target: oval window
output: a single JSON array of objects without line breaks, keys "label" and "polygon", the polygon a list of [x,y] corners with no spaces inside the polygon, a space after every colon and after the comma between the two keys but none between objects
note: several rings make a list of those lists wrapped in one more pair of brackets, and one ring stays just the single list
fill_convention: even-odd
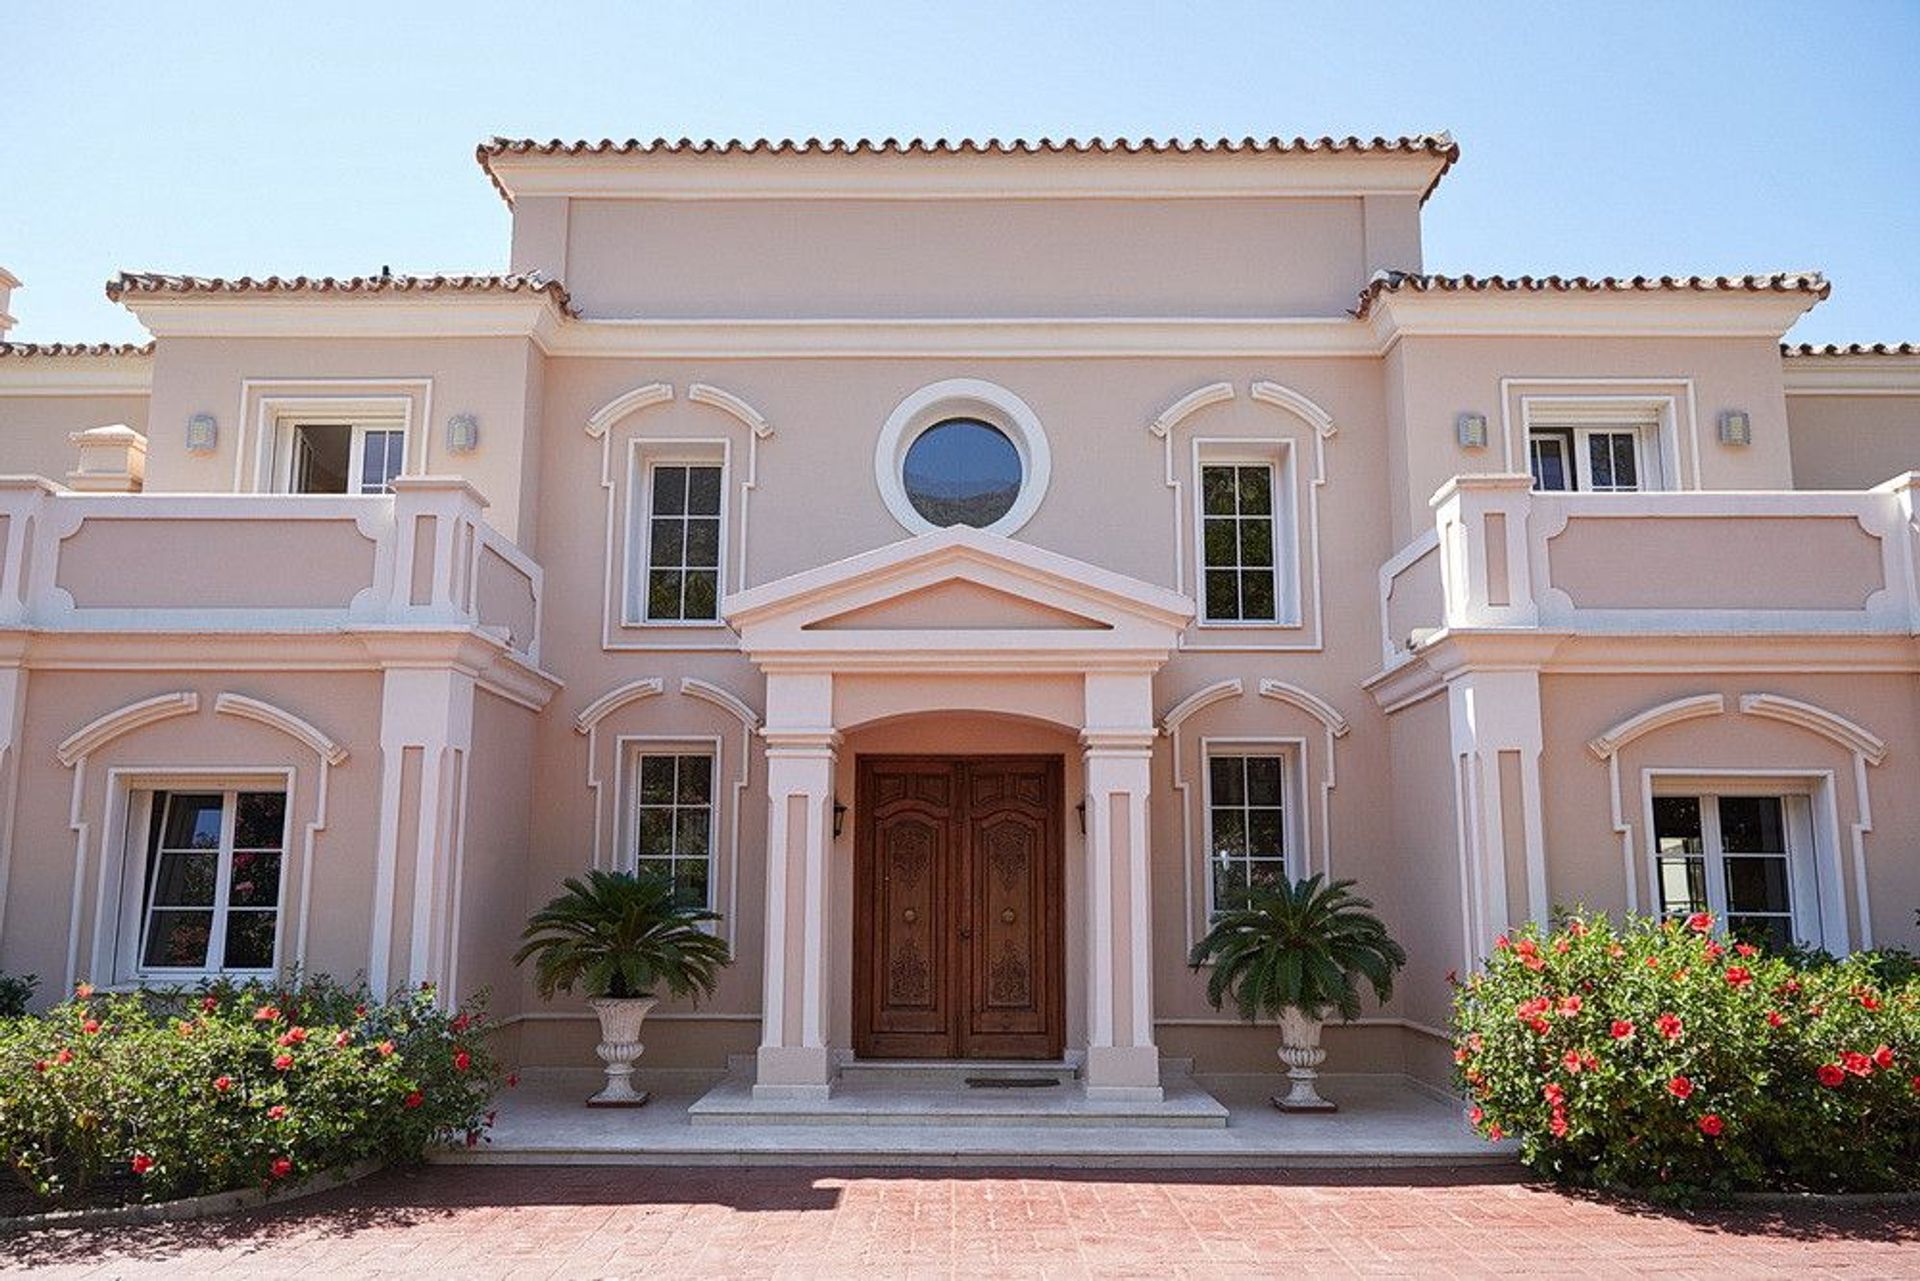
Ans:
[{"label": "oval window", "polygon": [[981,529],[992,525],[1008,513],[1019,496],[1024,475],[1018,449],[1000,429],[975,418],[951,418],[933,424],[912,441],[902,462],[901,485],[915,512],[937,528],[963,524]]}]

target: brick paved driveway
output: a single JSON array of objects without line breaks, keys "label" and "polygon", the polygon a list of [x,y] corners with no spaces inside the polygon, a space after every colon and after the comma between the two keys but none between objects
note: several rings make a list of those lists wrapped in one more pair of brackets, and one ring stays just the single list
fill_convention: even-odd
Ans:
[{"label": "brick paved driveway", "polygon": [[1742,1212],[1685,1217],[1548,1192],[1487,1171],[1372,1173],[913,1171],[728,1168],[445,1167],[383,1173],[359,1185],[263,1213],[206,1222],[0,1238],[6,1264],[74,1276],[241,1274],[278,1277],[433,1276],[849,1276],[943,1275],[1220,1277],[1266,1275],[1600,1275],[1685,1273],[1740,1278],[1824,1272],[1863,1276],[1920,1276],[1920,1206],[1864,1211]]}]

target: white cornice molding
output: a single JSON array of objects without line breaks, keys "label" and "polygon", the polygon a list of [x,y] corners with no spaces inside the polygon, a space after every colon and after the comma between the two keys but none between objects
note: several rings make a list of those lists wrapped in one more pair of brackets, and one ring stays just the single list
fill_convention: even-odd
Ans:
[{"label": "white cornice molding", "polygon": [[313,750],[329,765],[339,765],[347,759],[349,752],[308,721],[284,709],[264,701],[229,692],[223,692],[216,697],[214,707],[215,713],[248,719],[278,730],[304,743]]},{"label": "white cornice molding", "polygon": [[1675,291],[1655,293],[1539,294],[1383,294],[1375,300],[1367,319],[1378,350],[1385,350],[1401,338],[1419,336],[1474,337],[1531,337],[1764,338],[1775,342],[1818,300],[1810,294],[1795,292]]},{"label": "white cornice molding", "polygon": [[1256,381],[1251,384],[1249,393],[1252,399],[1281,408],[1294,413],[1309,423],[1322,438],[1333,436],[1337,429],[1331,414],[1309,397],[1282,384],[1271,381]]},{"label": "white cornice molding", "polygon": [[1351,728],[1346,717],[1322,698],[1299,686],[1276,679],[1260,680],[1258,691],[1262,697],[1286,703],[1300,709],[1320,722],[1335,737],[1345,736]]},{"label": "white cornice molding", "polygon": [[718,409],[734,417],[753,432],[755,436],[763,439],[772,435],[774,428],[761,412],[742,398],[728,391],[708,384],[695,382],[689,386],[687,394],[690,401]]},{"label": "white cornice molding", "polygon": [[463,338],[514,337],[531,339],[547,349],[567,320],[549,297],[522,293],[480,297],[288,296],[126,295],[122,302],[154,337],[296,338]]},{"label": "white cornice molding", "polygon": [[749,730],[759,729],[762,717],[737,696],[710,682],[691,677],[684,677],[680,683],[680,691],[682,695],[701,699],[730,712]]},{"label": "white cornice molding", "polygon": [[198,712],[199,695],[192,691],[178,691],[136,701],[109,712],[85,725],[62,741],[56,749],[56,757],[63,766],[71,767],[106,743],[133,730],[166,719]]},{"label": "white cornice molding", "polygon": [[649,677],[628,681],[609,690],[581,711],[575,718],[575,731],[586,735],[603,719],[625,705],[646,698],[660,695],[665,689],[663,678]]},{"label": "white cornice molding", "polygon": [[1604,761],[1611,758],[1632,741],[1656,730],[1688,720],[1721,715],[1726,710],[1725,696],[1716,693],[1684,697],[1656,705],[1620,722],[1588,742],[1587,747],[1598,758]]},{"label": "white cornice molding", "polygon": [[595,438],[604,437],[608,429],[621,418],[645,408],[672,400],[675,393],[671,383],[653,382],[636,387],[612,399],[590,415],[585,428],[588,435]]},{"label": "white cornice molding", "polygon": [[1234,398],[1236,393],[1232,383],[1221,381],[1201,386],[1183,395],[1148,424],[1148,429],[1155,437],[1164,438],[1181,422],[1202,408]]},{"label": "white cornice molding", "polygon": [[153,356],[147,355],[30,357],[0,359],[0,396],[149,396],[151,391]]},{"label": "white cornice molding", "polygon": [[1920,355],[1913,356],[1811,357],[1783,358],[1783,387],[1788,395],[1920,396]]},{"label": "white cornice molding", "polygon": [[1369,195],[1424,196],[1448,164],[1446,156],[1422,153],[1365,155],[1292,153],[1268,158],[1187,155],[1106,157],[1093,164],[1080,157],[1029,156],[1003,157],[988,165],[970,157],[658,155],[627,159],[599,156],[491,155],[486,164],[509,198],[546,197],[706,201],[759,200],[934,200],[1087,199],[1352,198]]},{"label": "white cornice molding", "polygon": [[1740,696],[1739,707],[1742,713],[1794,724],[1841,744],[1862,757],[1870,764],[1878,766],[1884,759],[1888,749],[1885,740],[1851,720],[1817,705],[1771,693],[1751,693]]},{"label": "white cornice molding", "polygon": [[1219,681],[1201,688],[1180,701],[1164,715],[1161,722],[1163,731],[1171,736],[1187,718],[1216,703],[1241,697],[1244,691],[1243,682],[1237,678]]}]

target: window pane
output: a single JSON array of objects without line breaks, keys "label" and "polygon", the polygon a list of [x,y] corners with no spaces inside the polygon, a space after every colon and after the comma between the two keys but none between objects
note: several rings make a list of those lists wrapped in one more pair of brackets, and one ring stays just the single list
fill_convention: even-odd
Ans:
[{"label": "window pane", "polygon": [[1273,858],[1283,858],[1285,851],[1283,813],[1277,809],[1253,809],[1248,812],[1248,848],[1252,855]]},{"label": "window pane", "polygon": [[1265,568],[1243,572],[1241,576],[1242,607],[1241,617],[1245,619],[1269,620],[1275,618],[1275,596],[1273,572]]},{"label": "window pane", "polygon": [[687,469],[689,474],[686,510],[693,515],[717,516],[721,509],[721,468],[716,466],[698,466]]},{"label": "window pane", "polygon": [[293,427],[292,458],[293,462],[292,487],[294,492],[310,494],[347,494],[353,429],[349,424],[312,424]]},{"label": "window pane", "polygon": [[1244,776],[1244,758],[1235,756],[1213,756],[1209,763],[1212,804],[1217,805],[1239,805],[1245,803]]},{"label": "window pane", "polygon": [[163,794],[167,809],[162,844],[163,848],[176,850],[217,848],[219,843],[223,798],[220,794]]},{"label": "window pane", "polygon": [[654,570],[649,573],[647,614],[649,618],[671,620],[681,618],[681,604],[682,574],[669,570]]},{"label": "window pane", "polygon": [[711,798],[712,758],[704,755],[687,755],[678,758],[678,781],[677,798],[680,804],[706,805]]},{"label": "window pane", "polygon": [[1242,900],[1249,883],[1246,862],[1237,861],[1228,863],[1216,862],[1212,870],[1213,900],[1216,910],[1228,909],[1237,906]]},{"label": "window pane", "polygon": [[149,892],[149,904],[157,906],[212,906],[215,900],[219,857],[216,851],[185,853],[162,853],[158,854]]},{"label": "window pane", "polygon": [[1273,555],[1272,522],[1268,519],[1244,520],[1240,522],[1240,564],[1244,566],[1270,566],[1274,564]]},{"label": "window pane", "polygon": [[690,567],[713,568],[718,566],[720,527],[717,519],[693,519],[688,521],[685,537],[685,562]]},{"label": "window pane", "polygon": [[1272,511],[1271,476],[1270,469],[1264,466],[1243,466],[1238,469],[1239,510],[1242,515],[1268,515]]},{"label": "window pane", "polygon": [[1662,857],[1657,862],[1662,914],[1683,914],[1708,910],[1704,859],[1685,857],[1670,858]]},{"label": "window pane", "polygon": [[1235,520],[1222,517],[1208,517],[1204,522],[1205,565],[1232,567],[1236,562]]},{"label": "window pane", "polygon": [[675,845],[674,849],[675,855],[705,858],[709,851],[709,812],[704,808],[683,808],[676,811]]},{"label": "window pane", "polygon": [[1275,756],[1246,757],[1247,781],[1247,799],[1249,804],[1259,806],[1278,806],[1282,804],[1282,760]]},{"label": "window pane", "polygon": [[1234,620],[1240,617],[1238,594],[1238,574],[1230,570],[1209,570],[1206,575],[1206,613],[1209,620]]},{"label": "window pane", "polygon": [[1595,489],[1610,489],[1615,485],[1611,434],[1595,433],[1588,436],[1589,485]]},{"label": "window pane", "polygon": [[673,828],[673,811],[669,808],[642,807],[639,814],[637,836],[637,852],[640,857],[665,856],[672,854]]},{"label": "window pane", "polygon": [[1726,853],[1782,853],[1786,851],[1781,799],[1777,797],[1722,797],[1719,801],[1722,846]]},{"label": "window pane", "polygon": [[1772,951],[1784,950],[1792,946],[1795,940],[1790,918],[1782,916],[1730,916],[1727,927],[1730,935],[1739,941],[1748,942]]},{"label": "window pane", "polygon": [[151,914],[147,942],[141,962],[146,967],[186,968],[200,969],[206,967],[214,914],[209,910],[157,910]]},{"label": "window pane", "polygon": [[654,515],[678,515],[684,513],[686,508],[687,468],[676,466],[659,466],[654,469],[651,510]]},{"label": "window pane", "polygon": [[234,845],[235,849],[282,849],[284,839],[285,795],[278,792],[251,792],[238,794]]},{"label": "window pane", "polygon": [[228,905],[236,907],[277,907],[282,857],[277,853],[236,852],[233,857],[228,896]]},{"label": "window pane", "polygon": [[909,446],[901,466],[901,483],[910,504],[928,523],[943,527],[962,524],[978,527],[989,527],[1009,512],[1020,494],[1024,469],[1017,449],[1002,431],[988,423],[967,417],[942,420],[918,435]]},{"label": "window pane", "polygon": [[1209,466],[1202,469],[1203,512],[1207,515],[1232,515],[1236,513],[1234,468],[1226,466]]},{"label": "window pane", "polygon": [[363,438],[360,487],[363,494],[375,494],[388,491],[390,482],[400,469],[402,432],[381,430],[366,432]]},{"label": "window pane", "polygon": [[640,766],[641,798],[642,804],[660,804],[671,803],[674,797],[675,757],[661,755],[642,756]]},{"label": "window pane", "polygon": [[1534,436],[1530,442],[1530,453],[1535,489],[1545,491],[1564,491],[1570,489],[1563,438],[1555,436]]},{"label": "window pane", "polygon": [[676,901],[685,906],[704,908],[709,905],[709,865],[704,861],[680,861],[673,866],[672,873]]},{"label": "window pane", "polygon": [[1768,912],[1784,913],[1789,911],[1788,865],[1785,857],[1730,857],[1725,860],[1725,878],[1729,913]]},{"label": "window pane", "polygon": [[1212,845],[1214,858],[1243,858],[1248,852],[1244,809],[1215,809],[1212,816]]},{"label": "window pane", "polygon": [[1634,435],[1627,433],[1613,433],[1611,437],[1613,458],[1612,467],[1615,487],[1619,489],[1633,489],[1638,487],[1636,450]]},{"label": "window pane", "polygon": [[1246,881],[1252,886],[1267,889],[1279,888],[1287,880],[1284,862],[1276,858],[1263,859],[1255,858],[1247,864]]},{"label": "window pane", "polygon": [[649,546],[649,565],[657,567],[679,568],[683,565],[684,545],[684,522],[679,519],[654,519],[651,523]]},{"label": "window pane", "polygon": [[694,570],[687,573],[685,580],[686,589],[681,617],[685,619],[711,619],[717,617],[717,572],[710,570]]},{"label": "window pane", "polygon": [[277,913],[265,911],[237,911],[228,916],[223,963],[224,969],[272,969]]},{"label": "window pane", "polygon": [[1701,833],[1700,804],[1698,797],[1655,797],[1653,802],[1655,849],[1659,854],[1699,854],[1704,852]]}]

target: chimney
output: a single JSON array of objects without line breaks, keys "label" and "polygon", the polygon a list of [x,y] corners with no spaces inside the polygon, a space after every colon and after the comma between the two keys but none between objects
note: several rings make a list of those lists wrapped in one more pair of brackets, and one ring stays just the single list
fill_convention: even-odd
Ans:
[{"label": "chimney", "polygon": [[0,341],[5,341],[6,335],[15,323],[15,319],[9,312],[10,293],[22,283],[3,267],[0,267]]}]

